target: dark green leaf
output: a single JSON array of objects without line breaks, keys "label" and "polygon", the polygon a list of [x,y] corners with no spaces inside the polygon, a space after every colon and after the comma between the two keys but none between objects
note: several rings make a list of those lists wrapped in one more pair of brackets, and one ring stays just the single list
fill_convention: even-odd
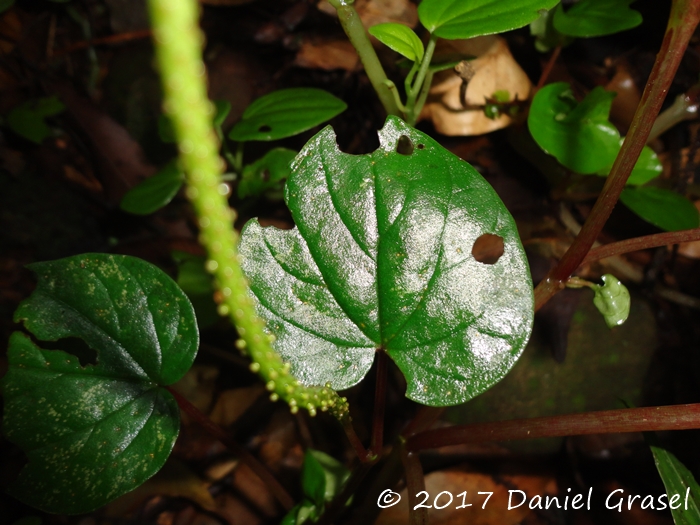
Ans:
[{"label": "dark green leaf", "polygon": [[541,10],[550,9],[560,0],[469,0],[423,0],[418,7],[418,13],[421,23],[432,33],[441,38],[450,39],[467,39],[475,36],[499,33],[525,26],[537,18]]},{"label": "dark green leaf", "polygon": [[275,148],[266,153],[265,156],[251,164],[244,167],[241,181],[238,187],[238,194],[239,198],[244,198],[248,196],[257,196],[277,186],[291,174],[291,163],[297,154],[295,151],[283,148]]},{"label": "dark green leaf", "polygon": [[554,11],[553,20],[554,28],[560,33],[574,37],[593,37],[607,35],[627,30],[642,24],[642,14],[628,6],[636,0],[581,0],[565,11],[560,3]]},{"label": "dark green leaf", "polygon": [[281,139],[301,133],[334,117],[346,109],[347,105],[342,101],[326,91],[314,88],[292,88],[272,92],[254,101],[245,111],[240,121],[234,126],[229,134],[229,138],[236,141],[267,141]]},{"label": "dark green leaf", "polygon": [[626,321],[629,315],[631,302],[629,291],[616,277],[610,274],[606,274],[601,277],[604,284],[593,288],[595,295],[593,300],[594,304],[605,320],[609,328],[621,325]]},{"label": "dark green leaf", "polygon": [[326,500],[325,496],[326,492],[326,476],[323,468],[321,464],[312,453],[309,448],[305,454],[301,476],[303,493],[317,506],[323,508]]},{"label": "dark green leaf", "polygon": [[145,180],[127,192],[120,203],[120,207],[125,211],[133,214],[142,215],[150,214],[163,207],[169,203],[176,195],[185,181],[185,176],[179,167],[178,162],[175,160],[168,164],[154,175]]},{"label": "dark green leaf", "polygon": [[658,227],[668,231],[673,231],[696,228],[699,224],[698,211],[691,201],[675,192],[666,189],[654,187],[626,187],[620,197],[621,202],[646,221]]},{"label": "dark green leaf", "polygon": [[[240,246],[242,263],[262,315],[277,338],[275,344],[278,351],[292,363],[294,373],[304,384],[330,384],[337,389],[347,388],[359,382],[369,370],[378,349],[388,352],[407,378],[407,397],[428,405],[450,405],[464,402],[499,381],[516,362],[530,334],[533,314],[533,294],[527,263],[514,221],[493,190],[473,168],[441,147],[438,143],[392,116],[380,132],[380,148],[371,154],[358,156],[339,152],[332,129],[326,128],[314,137],[297,156],[284,192],[297,228],[289,231],[262,227],[254,219],[245,226]],[[494,264],[481,263],[471,254],[476,241],[497,244],[500,237],[505,251]]]},{"label": "dark green leaf", "polygon": [[370,27],[368,31],[373,36],[388,47],[405,57],[414,62],[420,62],[424,54],[424,47],[422,42],[413,30],[403,24],[393,23],[384,23]]},{"label": "dark green leaf", "polygon": [[581,103],[576,102],[567,83],[553,83],[539,90],[533,99],[528,119],[528,127],[534,139],[544,151],[554,156],[563,165],[573,171],[583,174],[589,174],[608,169],[612,165],[619,150],[620,135],[618,131],[608,120],[611,104],[615,94],[598,87],[591,91]]},{"label": "dark green leaf", "polygon": [[700,488],[693,475],[672,453],[658,446],[650,445],[654,460],[665,487],[668,499],[667,503],[671,510],[675,525],[700,525]]},{"label": "dark green leaf", "polygon": [[38,275],[37,289],[17,309],[15,316],[38,340],[51,341],[73,337],[80,338],[97,353],[97,365],[82,366],[74,355],[59,350],[41,350],[24,333],[14,332],[8,352],[9,370],[2,384],[5,403],[4,431],[7,437],[25,451],[29,460],[9,492],[26,503],[47,512],[73,514],[88,512],[135,488],[158,471],[169,455],[178,433],[179,413],[175,399],[160,385],[169,385],[180,379],[192,364],[198,346],[198,334],[192,306],[174,281],[150,263],[132,257],[103,254],[85,254],[56,261],[32,264],[30,268]]},{"label": "dark green leaf", "polygon": [[51,129],[45,122],[45,118],[58,114],[64,110],[64,106],[56,96],[29,101],[13,109],[9,114],[7,118],[7,124],[13,132],[37,144],[41,144],[43,140],[51,135]]},{"label": "dark green leaf", "polygon": [[161,140],[165,143],[176,143],[175,133],[170,120],[165,114],[161,114],[158,119],[158,133]]}]

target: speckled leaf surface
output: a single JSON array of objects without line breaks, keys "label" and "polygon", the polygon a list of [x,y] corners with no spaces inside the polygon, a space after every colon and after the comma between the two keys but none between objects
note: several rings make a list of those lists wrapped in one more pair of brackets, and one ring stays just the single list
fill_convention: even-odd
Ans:
[{"label": "speckled leaf surface", "polygon": [[197,350],[198,334],[193,309],[183,292],[167,275],[147,262],[132,257],[103,254],[87,254],[29,266],[38,275],[38,285],[34,293],[18,307],[15,316],[38,340],[51,341],[77,336],[97,353],[97,363],[83,366],[75,356],[64,351],[41,349],[24,334],[17,332],[12,335],[8,352],[9,370],[2,383],[5,405],[4,434],[24,450],[30,460],[8,492],[27,503],[44,511],[68,514],[88,512],[137,487],[161,468],[170,453],[179,430],[179,412],[176,402],[162,386],[174,383],[190,368]]},{"label": "speckled leaf surface", "polygon": [[[377,349],[386,350],[407,378],[407,396],[415,401],[436,406],[457,404],[476,396],[501,379],[515,363],[528,339],[533,319],[532,283],[514,221],[491,187],[470,165],[445,150],[438,143],[392,116],[379,133],[381,146],[371,154],[355,156],[339,152],[331,127],[323,130],[307,143],[295,160],[284,193],[297,227],[289,231],[262,227],[253,219],[244,228],[240,247],[242,263],[261,314],[276,337],[276,348],[292,365],[294,373],[306,384],[330,384],[338,390],[358,383],[370,369]],[[503,239],[504,252],[494,265],[478,262],[471,253],[476,240],[486,233]]]}]

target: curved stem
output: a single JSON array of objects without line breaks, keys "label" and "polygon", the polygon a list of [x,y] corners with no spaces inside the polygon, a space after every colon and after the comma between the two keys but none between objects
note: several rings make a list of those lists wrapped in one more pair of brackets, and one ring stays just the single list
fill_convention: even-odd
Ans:
[{"label": "curved stem", "polygon": [[329,410],[341,421],[349,418],[347,401],[329,387],[304,387],[290,372],[290,366],[281,359],[271,346],[272,337],[266,332],[264,322],[257,316],[246,279],[239,264],[237,247],[238,237],[233,228],[236,215],[227,202],[228,186],[223,184],[221,176],[225,164],[219,156],[219,142],[211,124],[214,107],[207,98],[205,68],[201,54],[201,44],[204,39],[198,24],[199,3],[194,0],[149,0],[149,9],[152,23],[157,64],[161,75],[164,99],[163,108],[171,120],[188,186],[186,193],[194,208],[200,226],[200,241],[205,247],[209,257],[205,267],[213,274],[222,299],[218,309],[220,314],[230,316],[241,338],[237,343],[239,350],[248,352],[253,361],[250,368],[264,379],[273,400],[280,398],[288,403],[293,413],[303,407],[313,416],[317,410]]},{"label": "curved stem", "polygon": [[612,243],[592,249],[586,256],[581,263],[581,265],[588,264],[604,258],[631,252],[675,244],[700,240],[700,228],[685,230],[673,232],[667,232],[640,237]]},{"label": "curved stem", "polygon": [[407,95],[407,103],[406,101],[407,114],[406,119],[409,125],[414,125],[417,119],[418,115],[416,111],[416,100],[424,88],[424,84],[436,45],[437,39],[435,35],[431,34],[430,39],[426,47],[422,62],[414,81],[413,85]]},{"label": "curved stem", "polygon": [[171,387],[165,387],[173,396],[176,400],[180,409],[187,414],[201,426],[206,431],[221,442],[228,448],[262,480],[268,487],[274,496],[287,511],[294,507],[294,500],[268,469],[261,463],[246,449],[233,440],[226,430],[212,422],[209,418],[193,405],[183,396]]},{"label": "curved stem", "polygon": [[468,443],[520,440],[547,437],[559,437],[579,435],[693,429],[700,428],[700,404],[687,404],[670,406],[622,409],[559,416],[524,419],[458,426],[423,432],[408,439],[407,446],[408,451],[414,451]]},{"label": "curved stem", "polygon": [[664,40],[626,138],[616,159],[602,191],[580,233],[557,265],[550,273],[535,289],[535,306],[537,310],[561,289],[561,284],[575,271],[590,249],[611,213],[642,150],[690,39],[700,19],[700,0],[673,0],[670,18]]}]

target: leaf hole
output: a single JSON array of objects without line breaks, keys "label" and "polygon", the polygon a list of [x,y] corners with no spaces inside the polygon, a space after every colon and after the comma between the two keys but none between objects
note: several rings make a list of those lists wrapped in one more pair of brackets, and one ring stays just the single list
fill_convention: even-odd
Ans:
[{"label": "leaf hole", "polygon": [[401,135],[397,143],[396,151],[400,154],[408,156],[412,154],[414,150],[413,144],[409,137],[405,135]]},{"label": "leaf hole", "polygon": [[97,365],[98,360],[96,351],[88,346],[86,342],[77,337],[68,337],[55,341],[41,341],[40,348],[47,350],[59,350],[70,354],[76,357],[83,368],[92,365]]},{"label": "leaf hole", "polygon": [[417,147],[419,150],[423,150],[425,147],[425,145],[421,143],[417,145]]},{"label": "leaf hole", "polygon": [[262,132],[264,133],[269,132],[273,129],[268,125],[262,125],[258,127],[258,132]]},{"label": "leaf hole", "polygon": [[496,263],[504,253],[504,245],[503,238],[497,235],[491,234],[482,234],[475,242],[472,248],[472,256],[479,262],[491,265]]}]

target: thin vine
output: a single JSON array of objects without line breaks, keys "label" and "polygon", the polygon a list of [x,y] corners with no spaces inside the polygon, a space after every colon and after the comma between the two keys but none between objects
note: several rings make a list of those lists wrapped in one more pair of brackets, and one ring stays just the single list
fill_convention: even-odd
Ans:
[{"label": "thin vine", "polygon": [[328,385],[320,387],[305,387],[290,373],[290,365],[284,362],[272,347],[273,337],[266,333],[264,323],[257,315],[249,293],[248,285],[239,264],[237,248],[238,237],[232,226],[237,214],[228,206],[227,197],[230,188],[220,179],[225,167],[218,153],[220,144],[211,124],[214,109],[206,94],[206,76],[201,47],[204,37],[198,25],[199,4],[194,0],[149,0],[157,64],[160,71],[164,97],[163,109],[172,122],[179,151],[179,159],[187,178],[186,194],[193,205],[200,226],[200,241],[206,249],[209,257],[205,267],[213,274],[222,298],[218,308],[220,314],[230,316],[240,336],[236,346],[252,358],[251,370],[262,377],[272,400],[282,399],[288,403],[292,412],[296,413],[300,408],[307,409],[312,417],[318,410],[329,411],[344,423],[349,421],[347,400],[341,397]]}]

